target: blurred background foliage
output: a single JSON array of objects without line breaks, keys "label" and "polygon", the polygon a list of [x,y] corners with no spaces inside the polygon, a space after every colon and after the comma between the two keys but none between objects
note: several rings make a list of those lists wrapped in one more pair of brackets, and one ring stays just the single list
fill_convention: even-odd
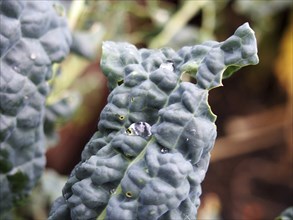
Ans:
[{"label": "blurred background foliage", "polygon": [[233,34],[237,27],[246,22],[254,29],[258,42],[260,63],[256,66],[243,68],[233,77],[224,82],[224,87],[211,91],[209,101],[214,113],[217,115],[218,137],[212,156],[210,167],[203,185],[202,204],[200,208],[198,219],[228,219],[259,220],[273,219],[286,208],[293,204],[293,179],[292,106],[293,100],[292,83],[293,67],[292,60],[293,16],[292,18],[292,0],[124,0],[68,0],[60,2],[65,6],[60,9],[60,13],[66,13],[73,36],[73,43],[70,55],[62,64],[54,66],[55,75],[51,81],[52,92],[47,101],[47,110],[45,128],[48,146],[47,157],[47,170],[32,195],[14,210],[14,219],[26,219],[39,220],[46,219],[48,211],[53,200],[60,195],[67,176],[80,159],[81,151],[96,129],[100,112],[106,102],[108,93],[107,82],[99,67],[102,40],[125,41],[135,44],[138,48],[145,47],[149,48],[170,47],[177,49],[185,45],[193,45],[209,40],[221,41]]}]

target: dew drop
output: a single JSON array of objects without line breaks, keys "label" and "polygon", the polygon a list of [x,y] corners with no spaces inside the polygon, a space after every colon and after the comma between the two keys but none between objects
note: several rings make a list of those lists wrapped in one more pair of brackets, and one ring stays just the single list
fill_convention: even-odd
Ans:
[{"label": "dew drop", "polygon": [[156,211],[155,210],[151,210],[149,213],[149,215],[155,215],[156,213]]},{"label": "dew drop", "polygon": [[171,71],[175,70],[174,69],[174,64],[171,60],[167,60],[167,61],[161,64],[160,67],[161,69],[165,69]]},{"label": "dew drop", "polygon": [[114,194],[116,190],[114,187],[112,190],[111,188],[110,192],[109,190],[110,194]]},{"label": "dew drop", "polygon": [[138,123],[134,123],[129,126],[130,127],[126,129],[126,134],[131,135],[135,135],[140,136],[146,138],[150,136],[151,136],[152,132],[151,134],[151,127],[148,123],[144,122],[136,122]]},{"label": "dew drop", "polygon": [[36,58],[36,54],[32,53],[30,56],[30,59],[35,60]]},{"label": "dew drop", "polygon": [[20,68],[16,66],[13,66],[14,71],[18,73],[20,72]]},{"label": "dew drop", "polygon": [[162,148],[161,148],[160,152],[163,154],[165,154],[169,152],[169,149],[164,147]]}]

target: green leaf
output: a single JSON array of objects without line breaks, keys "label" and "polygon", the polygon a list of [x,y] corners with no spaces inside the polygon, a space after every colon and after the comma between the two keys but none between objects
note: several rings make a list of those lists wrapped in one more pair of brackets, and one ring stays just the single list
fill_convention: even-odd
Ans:
[{"label": "green leaf", "polygon": [[200,87],[206,89],[211,89],[222,85],[222,79],[230,77],[234,72],[238,70],[242,67],[249,65],[254,65],[258,63],[257,49],[257,45],[254,33],[252,29],[250,29],[249,24],[245,23],[236,30],[233,36],[232,36],[223,42],[216,45],[211,48],[208,53],[200,64],[198,70],[196,77],[197,82]]},{"label": "green leaf", "polygon": [[[210,158],[210,152],[213,147],[216,136],[215,116],[208,105],[208,90],[221,85],[222,78],[231,75],[237,68],[257,62],[257,52],[254,35],[248,24],[243,24],[232,37],[221,43],[212,41],[191,47],[184,47],[177,52],[169,48],[155,50],[139,49],[127,43],[104,42],[101,66],[109,81],[109,86],[112,91],[108,98],[108,103],[101,113],[97,132],[87,144],[82,154],[82,160],[72,172],[63,190],[63,195],[52,208],[49,219],[60,219],[69,211],[72,219],[107,219],[116,220],[142,219],[146,220],[165,219],[195,219],[200,201],[201,185],[208,167]],[[197,83],[182,82],[181,77],[186,72],[197,79]],[[56,205],[63,201],[61,209]],[[68,209],[63,209],[65,203]]]},{"label": "green leaf", "polygon": [[45,99],[49,91],[49,87],[47,81],[51,76],[51,69],[52,63],[61,61],[67,55],[71,41],[70,33],[67,27],[65,17],[60,16],[56,10],[53,2],[25,1],[16,0],[12,1],[4,1],[0,0],[0,15],[1,19],[0,40],[0,109],[0,178],[1,182],[0,201],[0,212],[4,214],[20,199],[28,194],[34,186],[42,173],[45,165],[43,121],[45,108]]}]

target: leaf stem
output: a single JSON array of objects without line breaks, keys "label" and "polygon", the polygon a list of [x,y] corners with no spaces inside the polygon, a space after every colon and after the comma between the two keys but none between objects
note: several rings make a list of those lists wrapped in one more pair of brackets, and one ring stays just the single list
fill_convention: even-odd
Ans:
[{"label": "leaf stem", "polygon": [[192,17],[205,5],[210,1],[185,1],[182,7],[176,12],[165,26],[164,28],[159,35],[158,35],[150,42],[149,47],[150,48],[156,48],[161,47],[167,44],[177,32],[181,30]]},{"label": "leaf stem", "polygon": [[74,30],[77,24],[79,18],[84,9],[85,4],[85,0],[75,0],[73,1],[72,1],[68,15],[68,24],[71,30]]}]

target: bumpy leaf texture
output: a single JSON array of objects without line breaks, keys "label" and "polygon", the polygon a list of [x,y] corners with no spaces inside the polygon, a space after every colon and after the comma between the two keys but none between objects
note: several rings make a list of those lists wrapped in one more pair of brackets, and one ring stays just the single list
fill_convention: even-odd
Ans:
[{"label": "bumpy leaf texture", "polygon": [[[103,43],[103,51],[101,66],[109,81],[109,86],[112,91],[108,98],[108,103],[101,113],[97,132],[87,144],[82,154],[82,161],[76,166],[63,190],[63,196],[56,200],[52,208],[49,219],[100,219],[117,220],[196,219],[197,211],[200,201],[201,188],[200,184],[203,180],[208,167],[210,155],[216,136],[215,115],[211,112],[208,102],[208,93],[209,89],[220,86],[223,77],[228,77],[236,70],[246,65],[258,63],[256,40],[253,32],[247,23],[237,29],[234,35],[222,43],[211,41],[198,46],[184,47],[176,52],[168,48],[156,50],[138,49],[134,46],[127,43],[119,43],[107,42]],[[188,73],[196,79],[197,83],[182,82],[181,78],[183,73]]]},{"label": "bumpy leaf texture", "polygon": [[0,65],[1,69],[0,74],[0,180],[1,184],[0,195],[0,212],[2,213],[8,210],[21,198],[29,193],[42,173],[45,163],[43,121],[45,110],[45,98],[49,91],[49,87],[47,81],[51,76],[51,72],[52,63],[60,61],[68,54],[71,41],[71,36],[66,24],[66,18],[60,14],[60,5],[51,1],[42,1],[0,0],[0,18],[1,22],[0,35]]}]

